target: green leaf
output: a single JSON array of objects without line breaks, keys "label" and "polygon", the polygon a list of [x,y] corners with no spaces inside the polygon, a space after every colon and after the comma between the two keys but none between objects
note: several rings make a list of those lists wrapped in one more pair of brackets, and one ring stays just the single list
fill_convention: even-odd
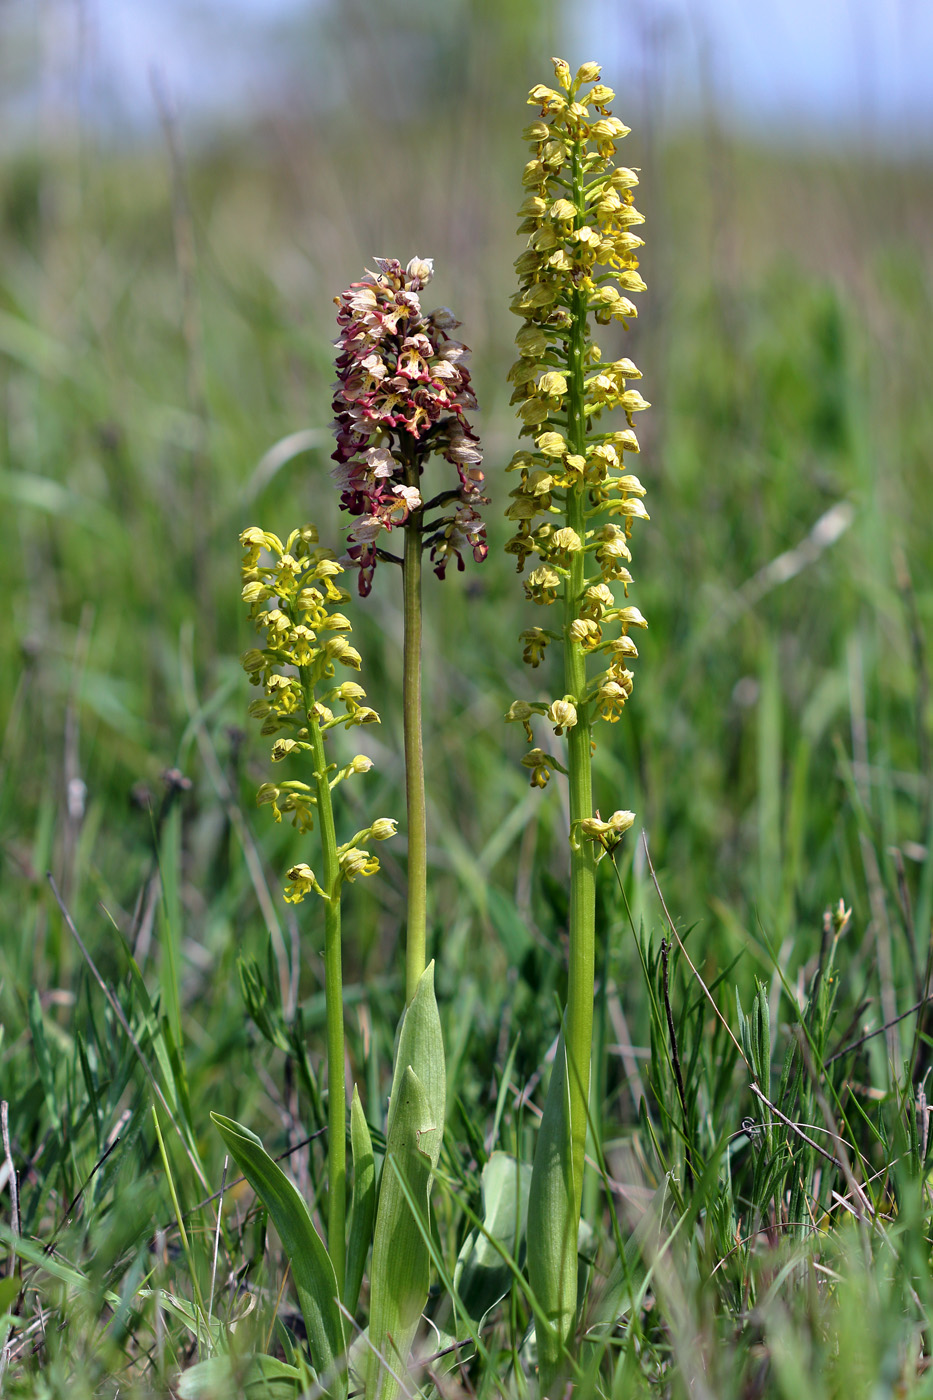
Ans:
[{"label": "green leaf", "polygon": [[525,1236],[532,1168],[504,1152],[496,1151],[490,1157],[482,1173],[483,1228],[472,1230],[461,1248],[454,1274],[454,1283],[463,1306],[472,1321],[480,1325],[488,1312],[510,1291],[513,1274],[493,1240],[513,1259],[518,1259]]},{"label": "green leaf", "polygon": [[271,1356],[257,1355],[250,1358],[243,1372],[228,1355],[212,1357],[189,1368],[179,1377],[175,1388],[181,1400],[226,1400],[233,1395],[243,1396],[247,1400],[291,1400],[298,1392],[302,1379],[301,1371]]},{"label": "green leaf", "polygon": [[366,1395],[374,1400],[389,1400],[401,1389],[394,1373],[406,1375],[408,1356],[429,1291],[430,1259],[418,1223],[402,1188],[401,1179],[407,1183],[411,1197],[427,1221],[429,1189],[436,1159],[420,1146],[423,1140],[432,1144],[440,1135],[423,1084],[410,1065],[404,1071],[392,1101],[385,1162],[382,1175],[372,1261],[372,1295],[369,1330],[370,1346]]},{"label": "green leaf", "polygon": [[292,1182],[265,1151],[258,1137],[242,1125],[213,1112],[211,1116],[229,1150],[272,1218],[291,1266],[307,1331],[313,1362],[319,1374],[326,1377],[333,1376],[331,1393],[346,1394],[346,1374],[338,1365],[345,1352],[344,1324],[338,1305],[336,1275],[326,1249],[313,1224],[305,1202]]},{"label": "green leaf", "polygon": [[432,1165],[436,1166],[443,1134],[446,1105],[446,1069],[443,1040],[434,989],[434,964],[433,959],[422,975],[414,996],[402,1019],[390,1098],[387,1136],[390,1131],[397,1089],[407,1067],[411,1066],[422,1083],[431,1108],[438,1110],[438,1125],[437,1151]]},{"label": "green leaf", "polygon": [[350,1114],[350,1132],[353,1168],[352,1194],[349,1214],[347,1263],[344,1294],[344,1306],[351,1315],[355,1313],[367,1257],[372,1240],[376,1201],[374,1157],[371,1136],[361,1104],[357,1088],[354,1084]]},{"label": "green leaf", "polygon": [[225,1326],[231,1329],[252,1310],[254,1299],[247,1300],[245,1307],[239,1307],[234,1315],[226,1315],[224,1322],[214,1317],[209,1322],[197,1305],[164,1289],[140,1288],[136,1296],[142,1299],[153,1298],[159,1307],[172,1315],[182,1323],[201,1346],[207,1338],[210,1350],[222,1349],[225,1344]]},{"label": "green leaf", "polygon": [[536,1146],[528,1207],[527,1256],[530,1283],[537,1302],[550,1327],[537,1326],[537,1340],[542,1379],[542,1394],[560,1365],[563,1354],[562,1338],[571,1333],[575,1322],[577,1283],[577,1235],[571,1143],[569,1089],[563,1036],[561,1032]]},{"label": "green leaf", "polygon": [[[446,1102],[446,1074],[443,1041],[435,997],[432,962],[424,972],[402,1022],[389,1107],[386,1154],[380,1185],[372,1259],[367,1400],[391,1400],[401,1389],[396,1376],[406,1374],[409,1353],[427,1297],[430,1275],[430,1258],[425,1236],[429,1229],[429,1194],[443,1139]],[[409,1201],[416,1205],[421,1218],[417,1220]]]}]

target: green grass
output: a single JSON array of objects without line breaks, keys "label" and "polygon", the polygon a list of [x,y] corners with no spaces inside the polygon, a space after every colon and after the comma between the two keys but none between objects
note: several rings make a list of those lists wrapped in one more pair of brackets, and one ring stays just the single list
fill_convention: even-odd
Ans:
[{"label": "green grass", "polygon": [[[456,306],[471,346],[492,499],[489,561],[427,589],[425,702],[431,881],[429,932],[449,1063],[448,1127],[436,1194],[435,1247],[448,1275],[480,1204],[478,1171],[495,1145],[529,1160],[564,988],[566,822],[559,789],[532,795],[505,709],[529,688],[516,636],[531,617],[502,546],[506,464],[517,436],[506,395],[522,83],[471,49],[462,92],[438,104],[412,170],[423,111],[393,118],[390,141],[368,138],[365,104],[306,129],[247,132],[189,158],[189,214],[175,202],[164,152],[42,151],[7,162],[0,192],[0,497],[6,529],[0,559],[0,1084],[19,1183],[21,1234],[14,1238],[9,1180],[0,1196],[0,1326],[7,1395],[165,1395],[183,1369],[219,1350],[240,1378],[255,1350],[297,1362],[302,1324],[277,1241],[247,1190],[227,1184],[218,1236],[214,1204],[225,1162],[210,1110],[250,1124],[319,1208],[325,1114],[318,1085],[324,1042],[322,923],[311,904],[292,912],[278,894],[296,839],[252,805],[267,754],[244,720],[249,691],[235,658],[250,641],[239,600],[237,531],[254,521],[281,532],[309,517],[334,541],[340,526],[327,472],[332,298],[374,253],[436,256],[435,299]],[[918,236],[933,212],[930,170],[748,148],[712,134],[647,142],[621,102],[644,191],[646,293],[629,343],[654,408],[640,427],[652,522],[641,534],[633,600],[649,619],[633,700],[598,752],[597,804],[636,810],[666,904],[696,972],[674,942],[668,985],[684,1094],[679,1095],[664,995],[662,940],[672,940],[640,840],[626,837],[618,874],[601,864],[598,1020],[604,1049],[594,1106],[608,1194],[595,1164],[586,1187],[588,1273],[580,1395],[927,1396],[931,1316],[927,1017],[914,1014],[838,1059],[835,1052],[915,1005],[927,987],[933,877],[928,640],[933,607],[928,521],[933,268]],[[350,1063],[374,1130],[380,1130],[404,981],[399,958],[405,863],[385,848],[383,877],[347,894],[345,960]],[[400,600],[383,579],[354,617],[372,702],[382,714],[366,808],[402,817]],[[516,1394],[530,1303],[517,1283],[482,1331],[480,1357],[447,1376],[442,1394]],[[256,467],[271,444],[308,427],[321,435],[270,477]],[[800,551],[820,516],[847,505],[847,530],[828,547]],[[186,305],[174,249],[193,237],[196,276]],[[49,870],[102,979],[93,974],[52,895]],[[841,897],[853,913],[836,945],[823,916]],[[520,49],[519,75],[545,77],[546,61]],[[211,1305],[212,1337],[192,1319],[198,1293]],[[468,101],[474,126],[468,151],[454,99]],[[429,1310],[454,1332],[440,1283]],[[751,1092],[753,1076],[782,1119]]]}]

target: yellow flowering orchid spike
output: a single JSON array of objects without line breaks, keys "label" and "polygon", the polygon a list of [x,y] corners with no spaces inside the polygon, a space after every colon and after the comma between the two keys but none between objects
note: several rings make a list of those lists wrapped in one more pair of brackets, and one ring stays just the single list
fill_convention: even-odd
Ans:
[{"label": "yellow flowering orchid spike", "polygon": [[[563,1039],[540,1129],[529,1206],[528,1259],[532,1287],[551,1326],[538,1328],[541,1394],[558,1393],[576,1318],[576,1253],[583,1175],[592,1030],[596,862],[619,842],[635,816],[621,810],[604,823],[593,810],[591,770],[594,726],[619,721],[635,681],[627,663],[638,655],[627,633],[648,625],[638,608],[623,603],[634,580],[629,568],[634,523],[648,521],[644,485],[626,469],[625,454],[640,451],[632,419],[651,406],[640,390],[641,372],[629,357],[608,358],[594,339],[594,328],[615,321],[626,327],[638,313],[633,298],[647,289],[638,267],[642,239],[631,231],[645,221],[633,202],[639,172],[615,163],[616,145],[630,130],[612,111],[615,95],[601,80],[600,64],[589,60],[576,69],[555,57],[555,86],[537,85],[528,98],[537,115],[524,132],[531,149],[522,176],[524,195],[519,214],[526,245],[515,264],[520,286],[510,306],[523,322],[516,338],[518,357],[508,374],[522,437],[528,440],[508,468],[520,475],[506,512],[514,531],[505,548],[514,557],[529,601],[556,615],[551,629],[532,627],[520,634],[526,663],[540,668],[550,638],[563,642],[562,698],[549,702],[516,700],[506,718],[523,722],[530,748],[523,761],[534,787],[544,787],[558,761],[537,746],[533,722],[548,721],[565,744],[571,816],[570,975]],[[603,421],[613,410],[625,416],[623,428]]]},{"label": "yellow flowering orchid spike", "polygon": [[339,725],[349,728],[379,721],[377,712],[364,704],[366,692],[357,681],[342,678],[340,671],[360,672],[361,656],[345,638],[352,625],[343,613],[331,610],[351,596],[338,582],[344,570],[331,551],[319,545],[317,528],[306,524],[283,540],[255,525],[242,531],[242,595],[263,645],[248,650],[241,659],[250,681],[264,693],[248,707],[251,715],[261,721],[261,734],[273,737],[271,760],[288,774],[303,764],[310,782],[288,776],[260,785],[256,802],[270,808],[277,823],[286,813],[302,836],[318,825],[322,853],[321,880],[305,861],[289,867],[283,899],[296,906],[313,892],[324,902],[324,948],[328,1059],[328,1249],[340,1292],[345,1272],[346,1124],[340,894],[343,883],[378,871],[380,862],[357,842],[388,839],[395,834],[396,822],[382,817],[344,846],[337,846],[332,794],[339,782],[372,769],[373,761],[363,754],[337,770],[325,758],[325,735]]}]

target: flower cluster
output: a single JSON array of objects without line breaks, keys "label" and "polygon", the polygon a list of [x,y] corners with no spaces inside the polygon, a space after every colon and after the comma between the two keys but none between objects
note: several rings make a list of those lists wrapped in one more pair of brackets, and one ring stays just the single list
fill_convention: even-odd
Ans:
[{"label": "flower cluster", "polygon": [[[316,527],[310,524],[292,532],[286,541],[254,525],[241,532],[243,597],[265,645],[245,651],[240,660],[252,683],[262,687],[264,694],[249,705],[249,714],[262,721],[261,733],[275,737],[270,755],[274,764],[307,755],[314,765],[314,784],[294,779],[263,783],[258,790],[257,803],[271,806],[276,822],[286,813],[302,833],[313,829],[315,808],[342,780],[373,768],[372,759],[360,753],[341,769],[331,764],[323,772],[317,771],[324,733],[336,726],[351,727],[380,722],[378,713],[366,704],[365,690],[355,680],[339,680],[336,667],[359,673],[361,656],[346,638],[352,626],[344,614],[331,609],[349,598],[349,593],[334,581],[345,571],[330,550],[319,546]],[[337,850],[342,881],[374,873],[380,863],[360,846],[368,840],[383,840],[395,834],[396,823],[382,817]],[[309,866],[300,863],[289,870],[286,900],[297,903],[312,889],[327,899],[335,893],[321,888]],[[264,553],[272,562],[261,563]]]},{"label": "flower cluster", "polygon": [[[642,375],[627,357],[607,362],[591,335],[591,323],[627,322],[638,314],[630,295],[644,290],[636,253],[643,241],[631,230],[645,221],[634,205],[635,171],[614,165],[615,143],[629,131],[609,110],[615,94],[600,82],[599,65],[586,62],[573,78],[565,61],[554,59],[558,87],[535,86],[528,99],[540,115],[524,132],[532,151],[522,179],[528,194],[519,212],[528,246],[515,263],[521,283],[511,308],[524,322],[515,340],[520,354],[510,371],[514,402],[529,446],[516,453],[507,469],[520,474],[506,513],[516,530],[505,549],[515,557],[528,599],[545,607],[562,600],[564,619],[560,631],[535,625],[521,634],[527,664],[538,667],[552,639],[585,660],[592,652],[605,661],[603,672],[550,704],[514,705],[507,718],[523,720],[531,743],[530,712],[546,715],[558,735],[581,719],[616,721],[632,690],[634,676],[627,664],[639,654],[629,632],[648,626],[638,608],[617,603],[615,584],[628,594],[632,522],[647,519],[642,482],[627,471],[623,455],[640,451],[632,415],[649,407],[637,388],[628,387]],[[622,409],[628,427],[608,433],[593,430],[602,412]],[[543,786],[554,760],[532,762],[532,784]]]},{"label": "flower cluster", "polygon": [[[377,268],[338,296],[337,384],[334,402],[336,442],[334,478],[341,489],[341,505],[358,520],[349,533],[349,559],[359,567],[359,592],[369,593],[383,534],[415,517],[439,578],[443,576],[452,555],[463,569],[463,551],[469,548],[478,562],[487,556],[485,528],[477,507],[484,503],[481,447],[464,413],[476,405],[465,360],[467,348],[449,335],[460,324],[447,309],[424,313],[418,295],[433,274],[433,260],[414,258],[404,270],[396,259],[375,259]],[[459,485],[424,502],[421,492],[421,475],[428,456],[438,453],[457,469]],[[425,512],[441,511],[438,517],[425,524]]]}]

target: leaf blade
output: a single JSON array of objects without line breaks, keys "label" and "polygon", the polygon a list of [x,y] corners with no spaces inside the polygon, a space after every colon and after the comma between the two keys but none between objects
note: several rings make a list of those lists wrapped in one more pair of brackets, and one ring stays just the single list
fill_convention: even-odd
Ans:
[{"label": "leaf blade", "polygon": [[337,1301],[338,1291],[333,1265],[302,1197],[292,1182],[264,1149],[258,1137],[242,1125],[217,1113],[211,1113],[211,1118],[229,1150],[272,1218],[291,1266],[308,1334],[314,1364],[320,1375],[334,1377],[334,1393],[346,1394],[346,1372],[340,1365],[346,1346],[343,1321]]}]

